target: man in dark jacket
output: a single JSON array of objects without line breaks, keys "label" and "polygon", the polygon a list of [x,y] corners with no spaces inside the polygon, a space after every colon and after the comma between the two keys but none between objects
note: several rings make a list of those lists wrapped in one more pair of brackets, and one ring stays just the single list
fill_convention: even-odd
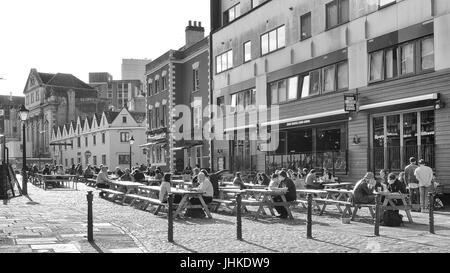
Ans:
[{"label": "man in dark jacket", "polygon": [[355,204],[371,204],[375,203],[375,198],[374,189],[376,182],[375,177],[373,173],[370,172],[365,175],[365,177],[356,184],[353,193],[353,200]]},{"label": "man in dark jacket", "polygon": [[[284,171],[279,172],[280,182],[279,188],[287,188],[288,190],[286,194],[285,193],[286,200],[287,202],[291,202],[296,201],[297,197],[296,192],[296,188],[294,182],[289,178],[288,177],[286,172]],[[285,207],[283,206],[275,206],[275,208],[280,215],[278,217],[282,219],[286,219],[288,217],[288,213]],[[274,202],[283,202],[281,196],[276,196],[274,197],[273,198]]]}]

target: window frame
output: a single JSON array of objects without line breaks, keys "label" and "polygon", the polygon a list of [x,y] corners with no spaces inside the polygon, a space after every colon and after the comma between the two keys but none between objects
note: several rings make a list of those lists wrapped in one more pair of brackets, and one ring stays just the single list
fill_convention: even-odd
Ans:
[{"label": "window frame", "polygon": [[[260,56],[262,57],[270,54],[283,49],[287,46],[286,39],[286,24],[283,24],[264,33],[260,35]],[[276,42],[277,44],[276,49],[272,50],[270,48],[270,33],[274,32],[275,30],[276,34]],[[279,36],[278,31],[282,28],[284,28],[285,33],[284,38],[284,45],[280,47],[279,44]],[[267,47],[268,51],[267,53],[263,53],[263,43],[262,41],[264,36],[266,36],[267,34],[267,43],[268,41]]]},{"label": "window frame", "polygon": [[[325,30],[327,31],[340,26],[349,22],[350,20],[350,1],[348,0],[335,0],[328,2],[325,6],[325,20],[326,18]],[[331,26],[329,25],[328,8],[330,6],[334,4],[338,5],[337,6],[337,24]],[[342,8],[342,1],[347,1],[348,3],[349,9],[348,14],[349,18],[346,19],[348,20],[343,21],[341,14]]]},{"label": "window frame", "polygon": [[378,10],[388,7],[392,5],[396,4],[396,0],[389,0],[391,1],[387,3],[382,5],[381,2],[383,0],[378,0]]},{"label": "window frame", "polygon": [[[237,3],[225,11],[224,10],[223,17],[223,25],[227,25],[239,18],[242,15],[241,10],[240,2]],[[232,18],[234,19],[230,19],[230,11],[233,10],[234,17]],[[237,9],[235,8],[239,7],[239,13],[237,16]]]},{"label": "window frame", "polygon": [[120,132],[120,143],[128,143],[130,138],[130,132]]},{"label": "window frame", "polygon": [[[229,61],[228,63],[229,57],[230,56],[227,54],[231,54],[232,58],[232,62],[234,57],[233,53],[233,49],[229,49],[229,50],[223,52],[215,57],[216,61],[216,75],[217,75],[230,70],[234,68],[234,62],[231,64],[231,68],[229,65]],[[223,70],[222,68],[224,64],[222,58],[223,60],[224,56],[226,56],[227,63],[226,65],[226,69]],[[222,59],[221,60],[220,62],[221,66],[221,70],[219,72],[218,67],[218,58]]]},{"label": "window frame", "polygon": [[[247,63],[251,61],[252,61],[253,57],[252,59],[252,41],[250,40],[246,42],[244,42],[243,47],[243,63]],[[248,45],[249,43],[250,47],[249,49],[250,51],[249,53],[250,57],[247,61],[246,57],[247,55],[246,49],[246,45]]]},{"label": "window frame", "polygon": [[[300,16],[300,41],[304,41],[308,39],[312,38],[312,12],[308,12]],[[305,18],[306,18],[309,17],[309,36],[304,37],[303,34],[303,25],[304,27],[303,20]]]},{"label": "window frame", "polygon": [[199,72],[199,68],[195,68],[194,70],[193,68],[193,93],[198,92],[200,89],[200,83]]}]

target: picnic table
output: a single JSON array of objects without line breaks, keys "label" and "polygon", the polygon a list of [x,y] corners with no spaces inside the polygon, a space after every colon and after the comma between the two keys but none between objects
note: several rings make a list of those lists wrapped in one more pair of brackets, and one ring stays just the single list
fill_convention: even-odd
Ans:
[{"label": "picnic table", "polygon": [[[409,223],[413,223],[413,221],[411,213],[412,207],[410,199],[408,194],[397,193],[385,192],[380,192],[376,194],[383,196],[384,200],[382,205],[383,211],[390,210],[398,210],[398,211],[402,210],[406,212],[409,222]],[[400,202],[399,206],[395,202]]]},{"label": "picnic table", "polygon": [[[204,193],[194,190],[190,190],[180,189],[172,187],[171,189],[171,193],[182,196],[180,203],[176,205],[177,209],[173,216],[175,218],[181,215],[185,209],[190,209],[199,208],[203,209],[209,218],[213,218],[203,198]],[[160,187],[156,186],[143,186],[141,185],[138,189],[138,194],[145,198],[142,200],[147,204],[146,208],[149,204],[158,205],[155,215],[157,215],[162,208],[169,205],[166,203],[160,203],[159,198]],[[192,198],[197,198],[201,201],[201,205],[194,205],[190,204],[189,199]],[[131,198],[140,199],[139,196],[134,195],[130,195]]]},{"label": "picnic table", "polygon": [[143,184],[135,182],[125,181],[112,181],[110,184],[110,189],[101,189],[101,192],[113,195],[111,200],[115,201],[117,197],[122,196],[121,204],[125,203],[126,199],[129,194],[137,193],[137,189],[141,186],[143,185]]},{"label": "picnic table", "polygon": [[[313,199],[320,199],[326,196],[327,192],[328,191],[323,190],[303,189],[299,189],[301,190],[296,190],[297,195],[297,199],[301,201],[300,203],[301,203],[304,208],[307,208],[306,203],[307,205],[307,195],[310,194],[312,195]],[[321,207],[317,204],[315,204],[316,208],[320,211],[321,211]]]},{"label": "picnic table", "polygon": [[330,189],[344,189],[351,190],[351,189],[354,185],[354,183],[346,182],[344,183],[326,183],[322,184],[325,188],[325,190]]},{"label": "picnic table", "polygon": [[[353,195],[353,191],[341,189],[328,189],[324,191],[328,192],[327,193],[325,198],[317,198],[313,200],[318,203],[323,203],[323,206],[320,212],[320,215],[323,215],[328,205],[335,205],[340,213],[341,213],[344,218],[347,214],[352,216],[352,212],[351,208],[352,204],[350,200],[350,199]],[[345,210],[342,210],[341,206],[345,206]]]},{"label": "picnic table", "polygon": [[[287,193],[287,189],[269,190],[271,189],[246,189],[245,192],[247,199],[242,200],[242,207],[254,206],[259,208],[256,213],[255,218],[256,220],[262,214],[266,214],[264,207],[268,208],[272,216],[275,216],[274,209],[275,206],[283,206],[287,211],[289,219],[294,219],[291,211],[290,207],[293,203],[287,201],[285,195]],[[281,202],[275,202],[272,198],[277,196],[280,196],[282,200]],[[252,195],[255,198],[247,198]]]},{"label": "picnic table", "polygon": [[77,190],[78,176],[76,175],[61,175],[57,174],[53,175],[44,175],[38,174],[38,178],[40,181],[40,185],[42,185],[44,190],[48,190],[48,185],[46,184],[61,184],[64,186],[71,187],[71,184],[73,189]]}]

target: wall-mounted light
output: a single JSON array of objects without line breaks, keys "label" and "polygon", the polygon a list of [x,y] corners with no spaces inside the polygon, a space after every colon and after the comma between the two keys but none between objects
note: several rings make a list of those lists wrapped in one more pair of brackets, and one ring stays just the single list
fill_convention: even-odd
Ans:
[{"label": "wall-mounted light", "polygon": [[358,135],[355,135],[353,139],[353,144],[355,145],[359,145],[361,143],[360,138]]},{"label": "wall-mounted light", "polygon": [[439,110],[445,107],[445,103],[440,100],[437,100],[435,104],[435,109],[438,110]]}]

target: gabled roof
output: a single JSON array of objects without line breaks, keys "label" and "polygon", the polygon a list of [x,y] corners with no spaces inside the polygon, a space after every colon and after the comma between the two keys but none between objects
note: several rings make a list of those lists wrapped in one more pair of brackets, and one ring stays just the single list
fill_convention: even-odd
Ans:
[{"label": "gabled roof", "polygon": [[102,115],[100,114],[95,113],[94,115],[98,126],[99,124],[100,126],[101,118],[102,120]]},{"label": "gabled roof", "polygon": [[129,112],[130,114],[134,119],[137,123],[143,123],[145,121],[146,117],[146,113],[138,112]]},{"label": "gabled roof", "polygon": [[[49,80],[48,80],[46,84],[49,85],[61,87],[66,87],[78,89],[87,89],[94,90],[93,88],[76,77],[71,74],[67,74],[59,73],[55,75]],[[48,78],[52,74],[48,74],[44,77]],[[41,74],[45,74],[43,73],[38,73]]]},{"label": "gabled roof", "polygon": [[38,72],[38,75],[41,79],[43,84],[48,84],[48,83],[52,78],[56,76],[56,74],[44,73],[42,73]]},{"label": "gabled roof", "polygon": [[111,111],[104,112],[105,115],[107,119],[107,121],[110,125],[113,122],[120,113],[121,112],[112,111]]},{"label": "gabled roof", "polygon": [[91,128],[92,126],[93,121],[94,117],[90,116],[88,116],[87,119],[88,123],[88,127]]}]

